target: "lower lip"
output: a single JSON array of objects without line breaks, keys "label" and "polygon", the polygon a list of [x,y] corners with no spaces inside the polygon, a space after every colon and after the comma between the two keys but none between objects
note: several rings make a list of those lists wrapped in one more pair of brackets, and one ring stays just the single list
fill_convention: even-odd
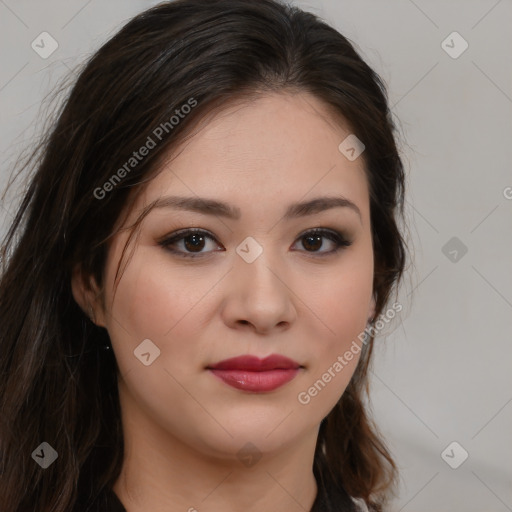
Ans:
[{"label": "lower lip", "polygon": [[237,389],[246,391],[259,392],[271,391],[277,389],[291,380],[298,374],[299,368],[294,369],[278,369],[266,371],[221,370],[209,369],[214,375],[222,380],[227,384]]}]

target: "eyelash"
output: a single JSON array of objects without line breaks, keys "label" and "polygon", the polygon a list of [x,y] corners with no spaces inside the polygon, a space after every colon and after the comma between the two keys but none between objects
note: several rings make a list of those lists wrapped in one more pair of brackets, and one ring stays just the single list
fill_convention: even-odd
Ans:
[{"label": "eyelash", "polygon": [[[205,230],[195,229],[184,229],[176,232],[158,242],[164,248],[179,257],[192,259],[197,258],[201,258],[212,252],[200,253],[188,253],[172,249],[171,246],[177,242],[193,235],[199,235],[212,240],[219,244],[215,237]],[[323,228],[315,228],[305,232],[299,236],[297,240],[310,236],[322,236],[327,238],[336,244],[336,248],[330,251],[322,252],[304,251],[316,257],[323,257],[332,255],[338,253],[341,248],[352,245],[352,241],[347,240],[342,234],[336,231]]]}]

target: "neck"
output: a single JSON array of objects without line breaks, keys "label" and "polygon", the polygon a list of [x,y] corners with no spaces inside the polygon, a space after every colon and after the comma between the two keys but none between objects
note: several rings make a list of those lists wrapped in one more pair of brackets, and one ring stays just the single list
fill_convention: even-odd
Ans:
[{"label": "neck", "polygon": [[145,512],[149,511],[170,512],[205,512],[209,511],[238,512],[254,512],[264,510],[268,512],[309,512],[317,496],[317,487],[312,468],[318,428],[314,429],[291,446],[265,453],[249,454],[241,458],[207,454],[181,441],[167,430],[148,420],[146,415],[140,414],[134,417],[134,409],[130,409],[130,422],[123,418],[123,429],[125,450],[122,472],[112,488],[128,512]]}]

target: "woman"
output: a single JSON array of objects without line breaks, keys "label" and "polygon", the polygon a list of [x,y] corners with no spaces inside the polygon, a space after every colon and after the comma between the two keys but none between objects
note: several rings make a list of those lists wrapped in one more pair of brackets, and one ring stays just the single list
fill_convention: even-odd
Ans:
[{"label": "woman", "polygon": [[33,158],[36,169],[5,242],[0,286],[2,502],[8,511],[216,511],[255,510],[320,511],[383,510],[397,477],[394,462],[368,415],[365,402],[369,366],[378,323],[402,306],[388,302],[404,271],[406,245],[396,223],[403,212],[404,174],[383,84],[342,35],[311,14],[272,0],[180,0],[161,4],[135,17],[92,57],[81,72],[54,125]]}]

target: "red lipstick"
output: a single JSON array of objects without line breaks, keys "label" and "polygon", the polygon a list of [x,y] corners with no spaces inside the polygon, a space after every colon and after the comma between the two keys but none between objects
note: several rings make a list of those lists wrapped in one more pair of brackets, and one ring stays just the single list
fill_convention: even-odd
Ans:
[{"label": "red lipstick", "polygon": [[255,392],[262,392],[271,391],[283,385],[293,379],[297,374],[301,368],[300,364],[286,357],[277,354],[273,354],[263,359],[252,356],[242,356],[228,359],[207,367],[214,375],[222,380],[227,384],[235,388],[246,391]]}]

